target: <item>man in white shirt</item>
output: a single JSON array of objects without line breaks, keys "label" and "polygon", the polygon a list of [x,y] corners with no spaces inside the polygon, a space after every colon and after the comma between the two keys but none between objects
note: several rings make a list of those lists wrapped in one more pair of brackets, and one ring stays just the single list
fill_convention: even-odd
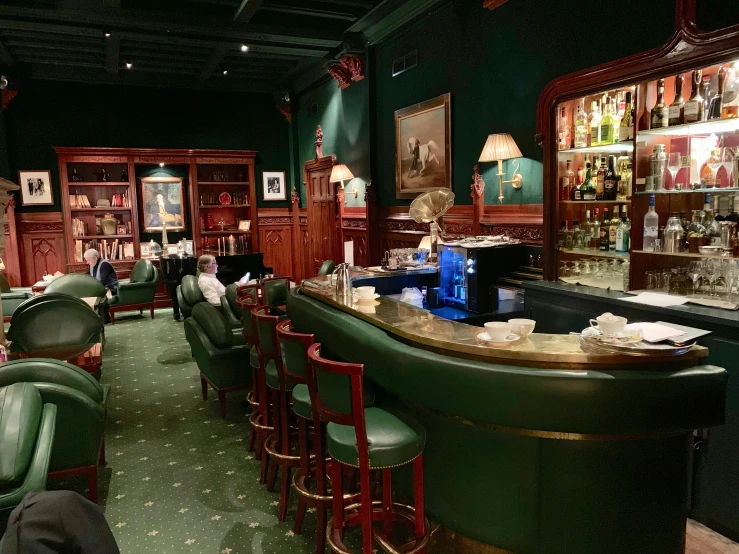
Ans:
[{"label": "man in white shirt", "polygon": [[218,265],[214,256],[210,255],[203,255],[199,257],[197,266],[200,273],[198,280],[198,284],[200,289],[208,303],[217,306],[221,305],[220,297],[225,294],[225,286],[217,279],[216,274],[218,269]]}]

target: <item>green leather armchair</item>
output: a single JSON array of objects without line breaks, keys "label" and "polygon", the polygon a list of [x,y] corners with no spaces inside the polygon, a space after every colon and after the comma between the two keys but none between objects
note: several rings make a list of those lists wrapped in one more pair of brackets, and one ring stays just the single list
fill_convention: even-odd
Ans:
[{"label": "green leather armchair", "polygon": [[197,277],[192,275],[185,275],[182,279],[181,284],[177,287],[176,292],[181,312],[186,319],[191,316],[193,307],[197,304],[203,302],[207,302],[199,287]]},{"label": "green leather armchair", "polygon": [[229,323],[220,310],[206,302],[202,302],[195,305],[192,310],[192,316],[185,320],[185,333],[200,371],[203,400],[207,399],[207,389],[209,384],[218,393],[221,417],[225,417],[225,393],[248,388],[251,383],[251,369],[249,365],[249,350],[247,345],[234,345],[233,333]]},{"label": "green leather armchair", "polygon": [[235,346],[246,345],[246,340],[243,335],[242,310],[237,303],[237,285],[234,283],[227,286],[225,294],[221,296],[221,306],[223,314],[231,327]]},{"label": "green leather armchair", "polygon": [[6,339],[12,341],[11,350],[16,351],[30,351],[97,343],[102,341],[103,333],[103,321],[84,301],[61,294],[30,298],[19,307],[11,320]]},{"label": "green leather armchair", "polygon": [[44,404],[40,394],[34,385],[27,383],[19,383],[0,389],[0,476],[0,534],[5,531],[9,514],[28,492],[46,489],[47,475],[51,457],[55,430],[57,407],[51,403]]},{"label": "green leather armchair", "polygon": [[0,388],[21,382],[33,384],[39,392],[44,403],[51,403],[57,407],[56,430],[49,469],[49,477],[65,477],[75,475],[87,475],[90,500],[97,503],[98,491],[98,461],[104,462],[104,430],[110,386],[99,384],[89,373],[67,362],[43,358],[29,358],[3,363],[0,367]]},{"label": "green leather armchair", "polygon": [[2,299],[2,313],[4,321],[9,321],[18,306],[33,295],[31,288],[20,288],[12,289],[4,275],[0,272],[0,296]]},{"label": "green leather armchair", "polygon": [[44,292],[47,293],[57,292],[67,294],[78,298],[91,297],[106,297],[106,291],[105,287],[100,281],[87,274],[73,273],[60,276],[49,283]]},{"label": "green leather armchair", "polygon": [[324,276],[329,275],[333,272],[335,268],[335,264],[333,260],[325,260],[319,269],[317,276]]},{"label": "green leather armchair", "polygon": [[126,311],[139,309],[142,314],[145,307],[149,308],[151,318],[154,319],[154,298],[158,276],[157,268],[149,260],[141,259],[133,266],[130,279],[119,282],[118,293],[109,300],[109,311],[111,318],[111,324],[115,324],[115,312]]}]

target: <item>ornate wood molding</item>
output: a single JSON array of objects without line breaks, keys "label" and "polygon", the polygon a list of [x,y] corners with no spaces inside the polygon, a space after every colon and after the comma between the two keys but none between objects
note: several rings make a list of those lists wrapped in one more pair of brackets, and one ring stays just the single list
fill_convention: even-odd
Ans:
[{"label": "ornate wood molding", "polygon": [[308,225],[308,221],[307,216],[300,216],[299,219],[299,225],[303,226],[307,226]]},{"label": "ornate wood molding", "polygon": [[282,217],[269,217],[271,216],[261,217],[261,215],[258,219],[258,223],[260,226],[267,225],[288,225],[292,224],[292,216]]},{"label": "ornate wood molding", "polygon": [[[67,156],[69,161],[76,161],[75,157],[84,157],[78,161],[93,162],[123,163],[128,161],[128,156],[149,156],[157,159],[167,156],[174,156],[191,158],[197,157],[197,163],[246,163],[256,157],[259,152],[250,150],[191,149],[163,149],[141,148],[108,148],[86,147],[54,147],[55,152],[60,156]],[[223,158],[230,158],[229,162],[224,162]],[[97,157],[92,160],[92,156]]]},{"label": "ornate wood molding", "polygon": [[342,227],[349,229],[359,229],[363,230],[367,229],[366,219],[342,219]]},{"label": "ornate wood molding", "polygon": [[350,86],[352,81],[352,73],[347,69],[338,63],[333,64],[328,66],[327,70],[330,75],[338,82],[339,89],[344,89]]},{"label": "ornate wood molding", "polygon": [[322,129],[320,125],[318,125],[316,130],[315,139],[316,152],[315,157],[316,161],[324,157],[322,150],[323,137],[323,133]]},{"label": "ornate wood molding", "polygon": [[364,66],[363,59],[358,54],[347,54],[338,61],[340,65],[349,72],[351,81],[356,82],[364,79]]},{"label": "ornate wood molding", "polygon": [[515,226],[516,225],[507,226],[484,224],[481,226],[483,234],[490,235],[506,235],[512,238],[518,239],[524,242],[535,244],[542,244],[544,236],[543,227],[537,227]]}]

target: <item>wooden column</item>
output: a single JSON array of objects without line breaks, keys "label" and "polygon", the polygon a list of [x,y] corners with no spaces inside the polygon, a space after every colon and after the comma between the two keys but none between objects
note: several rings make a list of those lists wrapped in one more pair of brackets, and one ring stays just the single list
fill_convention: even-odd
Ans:
[{"label": "wooden column", "polygon": [[5,268],[4,273],[8,282],[11,287],[20,287],[22,283],[22,277],[19,254],[18,237],[16,225],[15,204],[15,198],[12,196],[5,209],[4,236],[5,234],[4,248],[2,258]]},{"label": "wooden column", "polygon": [[292,256],[293,270],[292,275],[294,280],[298,283],[306,277],[303,260],[304,258],[301,246],[300,213],[300,195],[294,187],[291,193],[292,234],[292,240],[293,258]]}]

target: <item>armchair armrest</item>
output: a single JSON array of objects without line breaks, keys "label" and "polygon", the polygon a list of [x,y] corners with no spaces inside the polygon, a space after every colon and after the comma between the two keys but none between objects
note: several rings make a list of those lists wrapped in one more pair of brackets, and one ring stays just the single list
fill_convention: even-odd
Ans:
[{"label": "armchair armrest", "polygon": [[232,328],[237,327],[241,328],[242,326],[241,319],[233,312],[226,296],[222,295],[220,298],[222,311],[229,323]]},{"label": "armchair armrest", "polygon": [[140,283],[128,283],[119,285],[118,294],[117,293],[118,300],[117,304],[138,304],[152,302],[154,298],[156,287],[156,282],[142,282]]}]

